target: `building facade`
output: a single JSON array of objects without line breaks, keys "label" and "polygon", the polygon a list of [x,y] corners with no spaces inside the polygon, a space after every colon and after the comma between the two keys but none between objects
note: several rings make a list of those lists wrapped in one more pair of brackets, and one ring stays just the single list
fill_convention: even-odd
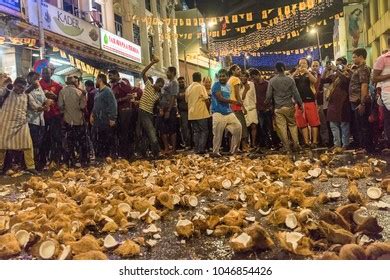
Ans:
[{"label": "building facade", "polygon": [[[167,66],[175,66],[179,71],[177,40],[175,36],[169,37],[161,35],[167,33],[176,33],[175,27],[166,23],[163,19],[169,18],[173,20],[175,16],[175,0],[42,0],[42,21],[45,31],[46,54],[48,58],[58,66],[56,71],[59,76],[74,74],[74,67],[82,76],[94,76],[100,70],[105,71],[112,68],[116,68],[126,76],[137,78],[145,65],[149,63],[152,55],[160,57],[162,61],[150,71],[153,76],[164,77]],[[39,39],[38,20],[38,9],[37,0],[23,0],[15,1],[14,7],[8,7],[5,1],[0,1],[0,43],[2,38],[17,37]],[[38,58],[36,47],[24,48],[26,53],[21,56],[16,55],[18,46],[4,45],[0,51],[8,56],[0,60],[1,72],[13,72],[13,76],[25,74]],[[17,70],[22,66],[17,60],[23,59],[26,56],[31,58],[25,63],[30,66],[22,71]],[[158,24],[152,24],[150,18],[157,19]]]}]

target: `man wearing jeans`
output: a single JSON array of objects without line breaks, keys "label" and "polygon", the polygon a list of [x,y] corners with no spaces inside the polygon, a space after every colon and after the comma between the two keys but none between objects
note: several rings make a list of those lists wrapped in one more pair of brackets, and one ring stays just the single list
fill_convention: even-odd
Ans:
[{"label": "man wearing jeans", "polygon": [[381,88],[381,94],[382,100],[385,106],[384,111],[384,118],[385,134],[388,142],[388,146],[390,146],[390,88],[390,50],[388,52],[379,57],[376,62],[374,66],[373,77],[373,82],[378,84],[376,85]]},{"label": "man wearing jeans", "polygon": [[209,130],[208,132],[208,119],[210,118],[210,114],[208,108],[209,98],[207,92],[205,88],[201,83],[201,73],[195,72],[193,75],[193,82],[188,88],[185,94],[185,98],[188,104],[188,118],[192,124],[193,133],[193,137],[195,145],[195,153],[200,154],[204,154],[205,152]]},{"label": "man wearing jeans", "polygon": [[226,128],[232,135],[230,146],[230,153],[233,154],[236,152],[240,145],[242,129],[242,126],[230,107],[230,103],[231,104],[243,105],[238,101],[230,99],[231,93],[230,87],[227,83],[228,73],[225,69],[221,69],[218,73],[219,81],[214,84],[212,88],[212,104],[211,102],[213,129],[213,156],[220,156],[220,153],[219,153],[224,132]]},{"label": "man wearing jeans", "polygon": [[161,78],[157,79],[156,83],[153,85],[146,75],[147,71],[155,64],[159,62],[158,58],[152,57],[150,64],[146,66],[142,73],[143,80],[145,84],[144,92],[140,100],[139,109],[139,114],[138,118],[137,131],[139,141],[137,141],[143,147],[140,147],[141,153],[144,156],[146,156],[146,139],[140,139],[145,135],[149,141],[153,155],[156,159],[159,155],[160,149],[158,140],[153,122],[153,108],[155,104],[159,98],[159,93],[164,85],[164,80]]},{"label": "man wearing jeans", "polygon": [[267,91],[266,100],[266,104],[270,102],[273,98],[275,109],[275,116],[278,133],[286,151],[290,152],[290,145],[287,128],[287,126],[292,137],[294,147],[295,151],[300,149],[298,135],[298,131],[295,119],[295,111],[293,97],[298,106],[302,108],[302,100],[293,79],[285,75],[286,66],[282,62],[278,62],[275,67],[276,67],[277,75],[270,80]]}]

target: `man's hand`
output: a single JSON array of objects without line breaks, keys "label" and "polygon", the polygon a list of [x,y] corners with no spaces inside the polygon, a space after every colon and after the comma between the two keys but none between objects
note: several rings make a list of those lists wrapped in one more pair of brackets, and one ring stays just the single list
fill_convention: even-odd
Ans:
[{"label": "man's hand", "polygon": [[361,117],[362,116],[363,116],[365,112],[365,105],[360,104],[356,109]]},{"label": "man's hand", "polygon": [[154,64],[159,62],[160,61],[158,57],[154,56],[152,56],[151,60],[152,64],[153,62]]},{"label": "man's hand", "polygon": [[116,123],[114,120],[109,120],[109,125],[110,127],[114,127]]},{"label": "man's hand", "polygon": [[94,125],[95,121],[93,114],[91,114],[90,117],[90,124],[93,125]]}]

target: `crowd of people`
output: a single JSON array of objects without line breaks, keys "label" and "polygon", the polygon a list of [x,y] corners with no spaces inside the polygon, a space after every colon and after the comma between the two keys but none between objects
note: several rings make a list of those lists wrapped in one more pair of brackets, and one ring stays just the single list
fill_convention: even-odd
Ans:
[{"label": "crowd of people", "polygon": [[34,174],[45,169],[62,165],[73,167],[84,167],[109,157],[126,159],[166,157],[182,150],[219,157],[223,154],[250,153],[262,154],[267,148],[286,153],[321,147],[337,147],[358,149],[373,152],[383,134],[390,141],[390,52],[383,53],[371,70],[366,64],[367,53],[365,49],[356,49],[353,53],[352,64],[342,57],[321,67],[321,62],[301,58],[295,68],[288,70],[283,62],[276,63],[274,76],[268,80],[264,79],[257,69],[242,70],[237,64],[219,71],[215,80],[196,72],[192,76],[192,82],[187,85],[183,77],[177,78],[177,70],[173,66],[167,69],[166,78],[153,79],[147,75],[150,68],[160,60],[154,57],[141,74],[144,84],[143,90],[130,84],[128,80],[120,78],[118,70],[111,70],[107,74],[99,74],[95,81],[88,80],[83,82],[78,76],[68,76],[64,86],[52,80],[53,69],[45,68],[42,73],[30,72],[26,78],[18,77],[13,81],[5,74],[0,75],[0,162],[3,172],[12,167],[12,163],[22,163],[28,171]]}]

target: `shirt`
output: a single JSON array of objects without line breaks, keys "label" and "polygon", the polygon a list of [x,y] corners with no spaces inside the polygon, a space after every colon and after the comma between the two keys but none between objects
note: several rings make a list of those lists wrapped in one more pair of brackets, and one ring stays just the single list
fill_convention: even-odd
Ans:
[{"label": "shirt", "polygon": [[[379,57],[374,65],[374,70],[378,70],[381,71],[381,75],[386,75],[390,74],[390,51]],[[379,83],[378,84],[378,88],[379,86],[382,90],[382,93],[390,93],[390,79],[388,79]]]},{"label": "shirt", "polygon": [[109,125],[109,121],[115,121],[118,113],[117,108],[117,103],[115,98],[110,88],[106,86],[96,94],[94,102],[94,106],[92,114],[93,114],[95,121],[94,126],[102,128],[107,128]]},{"label": "shirt", "polygon": [[268,109],[265,103],[267,90],[268,86],[268,82],[267,81],[262,79],[263,80],[257,81],[256,80],[252,83],[254,83],[256,95],[256,100],[257,110],[260,111],[265,111]]},{"label": "shirt", "polygon": [[87,103],[85,113],[85,117],[88,122],[90,118],[94,105],[94,99],[97,93],[97,89],[95,88],[92,89],[92,90],[87,93]]},{"label": "shirt", "polygon": [[177,81],[175,80],[171,80],[166,84],[162,90],[162,93],[159,104],[160,108],[167,109],[169,106],[171,98],[175,99],[172,107],[176,107],[177,106],[176,102],[177,96],[179,92],[179,85]]},{"label": "shirt", "polygon": [[[241,84],[241,80],[237,77],[233,76],[231,76],[228,81],[228,85],[230,86],[231,92],[230,99],[236,101],[236,91],[235,86]],[[241,110],[241,106],[240,105],[232,104],[231,107],[233,111],[239,111]]]},{"label": "shirt", "polygon": [[124,98],[129,94],[136,94],[135,100],[139,100],[140,99],[142,94],[142,90],[138,88],[134,87],[132,87],[129,83],[122,79],[121,78],[118,82],[111,84],[111,88],[116,99],[118,103],[118,110],[133,108],[134,108],[138,107],[133,103],[132,103],[130,99],[122,100],[124,101],[120,101],[118,100]]},{"label": "shirt", "polygon": [[273,98],[274,104],[276,109],[279,109],[283,107],[290,107],[294,106],[293,97],[295,102],[302,105],[302,100],[299,93],[294,80],[290,77],[283,74],[278,74],[269,81],[266,98],[266,104]]},{"label": "shirt", "polygon": [[78,89],[72,85],[67,85],[60,91],[58,101],[58,105],[62,113],[64,113],[64,120],[67,124],[79,126],[84,124],[84,116],[83,111],[86,106],[86,96]]},{"label": "shirt", "polygon": [[349,86],[349,98],[350,102],[355,102],[353,103],[361,102],[361,85],[365,83],[369,85],[370,75],[370,71],[366,64],[362,64],[354,70],[352,75],[351,78]]},{"label": "shirt", "polygon": [[188,103],[188,120],[199,120],[209,118],[210,116],[209,110],[207,108],[206,100],[210,99],[209,98],[206,90],[204,86],[197,82],[193,82],[188,88],[186,91],[185,95],[185,99]]},{"label": "shirt", "polygon": [[[182,112],[184,112],[188,111],[188,104],[187,104],[185,96],[186,88],[179,88],[179,93],[177,98],[177,102],[178,110]],[[181,95],[182,94],[184,95]]]},{"label": "shirt", "polygon": [[40,88],[34,90],[28,94],[28,100],[29,104],[27,114],[27,119],[29,124],[32,124],[40,126],[45,126],[44,116],[44,112],[43,111],[39,111],[33,108],[38,108],[43,106],[47,99],[44,92],[43,92],[42,88],[38,87]]},{"label": "shirt", "polygon": [[[43,91],[50,91],[56,95],[58,96],[63,87],[58,83],[52,80],[49,80],[51,81],[47,83],[45,80],[41,79],[39,82]],[[60,116],[61,114],[60,110],[56,101],[50,106],[50,110],[44,113],[44,117],[47,119]]]},{"label": "shirt", "polygon": [[220,102],[217,98],[216,94],[218,93],[216,92],[221,92],[223,97],[226,99],[230,99],[231,95],[230,92],[230,86],[227,84],[222,85],[220,82],[215,82],[212,88],[212,92],[211,105],[212,113],[220,113],[223,115],[227,115],[231,113],[232,113],[232,109],[230,108],[229,103]]},{"label": "shirt", "polygon": [[[246,94],[245,99],[243,99],[243,104],[245,108],[247,111],[256,110],[256,102],[257,102],[256,98],[255,87],[253,82],[248,81],[249,87],[249,89]],[[243,84],[240,88],[240,94],[241,98],[243,98],[243,94],[245,90],[245,86]],[[265,102],[265,97],[264,100]]]},{"label": "shirt", "polygon": [[159,95],[154,88],[152,84],[148,79],[145,84],[145,86],[143,94],[140,100],[140,104],[139,106],[142,110],[147,112],[151,114],[153,114],[153,109],[155,104],[158,100],[159,99]]}]

